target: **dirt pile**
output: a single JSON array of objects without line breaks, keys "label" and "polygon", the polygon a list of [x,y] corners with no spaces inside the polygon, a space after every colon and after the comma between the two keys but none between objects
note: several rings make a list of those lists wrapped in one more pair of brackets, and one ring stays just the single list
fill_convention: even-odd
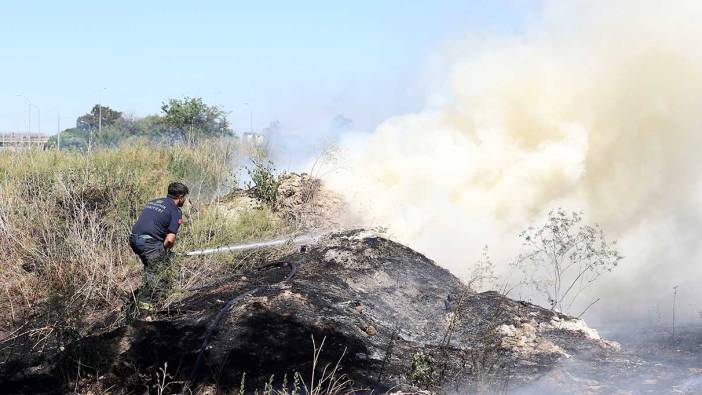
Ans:
[{"label": "dirt pile", "polygon": [[[166,366],[170,381],[195,387],[217,386],[223,393],[237,393],[245,373],[246,389],[263,388],[272,377],[274,386],[282,386],[285,377],[290,386],[297,371],[309,386],[313,370],[317,379],[330,374],[339,361],[335,374],[353,380],[354,387],[383,391],[391,388],[409,390],[442,388],[449,391],[470,392],[479,387],[517,388],[542,376],[566,360],[603,361],[619,353],[617,345],[603,340],[578,320],[523,302],[512,300],[495,292],[472,293],[455,277],[419,253],[364,229],[335,233],[260,270],[197,290],[148,321],[139,321],[111,332],[78,340],[61,353],[32,366],[18,366],[0,373],[4,391],[35,392],[58,387],[80,375],[97,374],[105,385],[126,392],[143,390]],[[313,351],[325,342],[314,365]]]},{"label": "dirt pile", "polygon": [[304,229],[332,229],[341,225],[340,219],[344,217],[343,213],[345,205],[341,197],[337,194],[324,187],[322,181],[307,174],[285,173],[279,177],[279,183],[276,201],[273,207],[282,217]]},{"label": "dirt pile", "polygon": [[[347,216],[346,209],[346,204],[339,195],[326,188],[321,180],[304,173],[283,173],[277,178],[278,184],[276,198],[271,208],[276,215],[298,230],[302,231],[315,229],[319,231],[339,229]],[[251,189],[236,189],[219,200],[219,204],[228,211],[228,215],[232,218],[244,211],[264,207],[267,203],[257,197],[253,188]]]}]

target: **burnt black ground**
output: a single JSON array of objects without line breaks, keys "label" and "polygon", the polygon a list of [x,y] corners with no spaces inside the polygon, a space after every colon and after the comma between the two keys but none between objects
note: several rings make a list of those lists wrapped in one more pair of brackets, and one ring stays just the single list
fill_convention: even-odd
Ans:
[{"label": "burnt black ground", "polygon": [[105,386],[112,386],[114,393],[143,393],[145,386],[166,363],[173,380],[188,381],[211,324],[228,300],[251,291],[233,304],[209,339],[202,366],[190,386],[216,386],[224,393],[238,392],[242,374],[246,374],[246,389],[261,388],[274,375],[274,385],[280,386],[286,375],[290,384],[296,371],[310,384],[314,347],[324,342],[315,373],[317,378],[341,361],[338,376],[343,375],[354,382],[354,388],[382,392],[391,388],[411,390],[426,389],[463,393],[489,387],[512,393],[566,363],[594,366],[623,356],[615,346],[594,336],[573,319],[526,302],[512,300],[496,292],[473,293],[447,271],[412,249],[362,229],[331,234],[305,251],[291,254],[281,260],[298,266],[297,274],[287,282],[280,282],[289,272],[281,267],[234,277],[229,281],[196,290],[148,321],[143,321],[75,341],[65,351],[32,365],[20,364],[13,370],[0,370],[0,393],[33,393],[70,384],[77,377],[79,360],[82,374],[99,374]]}]

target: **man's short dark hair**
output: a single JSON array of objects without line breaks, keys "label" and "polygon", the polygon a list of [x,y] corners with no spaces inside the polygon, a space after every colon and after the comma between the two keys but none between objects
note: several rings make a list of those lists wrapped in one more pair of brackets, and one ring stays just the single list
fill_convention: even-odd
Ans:
[{"label": "man's short dark hair", "polygon": [[169,184],[168,189],[168,197],[173,198],[186,195],[190,192],[189,191],[188,187],[182,183],[178,182],[174,182]]}]

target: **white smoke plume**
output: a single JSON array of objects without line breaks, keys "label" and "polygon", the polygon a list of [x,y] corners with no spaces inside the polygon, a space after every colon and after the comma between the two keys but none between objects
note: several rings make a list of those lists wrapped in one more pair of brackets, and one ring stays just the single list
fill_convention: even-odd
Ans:
[{"label": "white smoke plume", "polygon": [[619,240],[620,251],[625,257],[620,268],[604,277],[588,297],[603,297],[592,313],[602,317],[669,319],[673,286],[679,285],[679,307],[689,319],[702,307],[702,264],[699,243],[702,232],[701,200],[702,80],[702,3],[694,1],[601,1],[546,2],[540,16],[522,34],[508,37],[473,34],[454,48],[442,105],[387,120],[370,135],[349,135],[342,140],[339,170],[326,176],[328,184],[345,195],[366,223],[387,226],[393,236],[426,254],[461,277],[466,275],[486,244],[495,262],[505,263],[519,252],[518,231],[543,222],[546,212],[555,207],[584,211],[588,221],[601,224],[610,238]]}]

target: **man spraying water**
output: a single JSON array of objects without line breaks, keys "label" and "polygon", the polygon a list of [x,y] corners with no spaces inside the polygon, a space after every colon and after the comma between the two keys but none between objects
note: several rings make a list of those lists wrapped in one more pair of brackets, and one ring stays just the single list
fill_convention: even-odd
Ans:
[{"label": "man spraying water", "polygon": [[[129,240],[130,246],[139,257],[144,266],[144,278],[142,287],[138,292],[139,297],[142,301],[140,308],[148,310],[152,307],[150,302],[157,299],[161,290],[167,286],[168,280],[165,274],[170,264],[171,248],[175,245],[176,235],[180,226],[183,222],[181,209],[189,192],[188,186],[178,182],[173,182],[168,186],[167,197],[151,200],[146,204],[137,221],[132,228]],[[148,303],[143,300],[148,299]]]}]

